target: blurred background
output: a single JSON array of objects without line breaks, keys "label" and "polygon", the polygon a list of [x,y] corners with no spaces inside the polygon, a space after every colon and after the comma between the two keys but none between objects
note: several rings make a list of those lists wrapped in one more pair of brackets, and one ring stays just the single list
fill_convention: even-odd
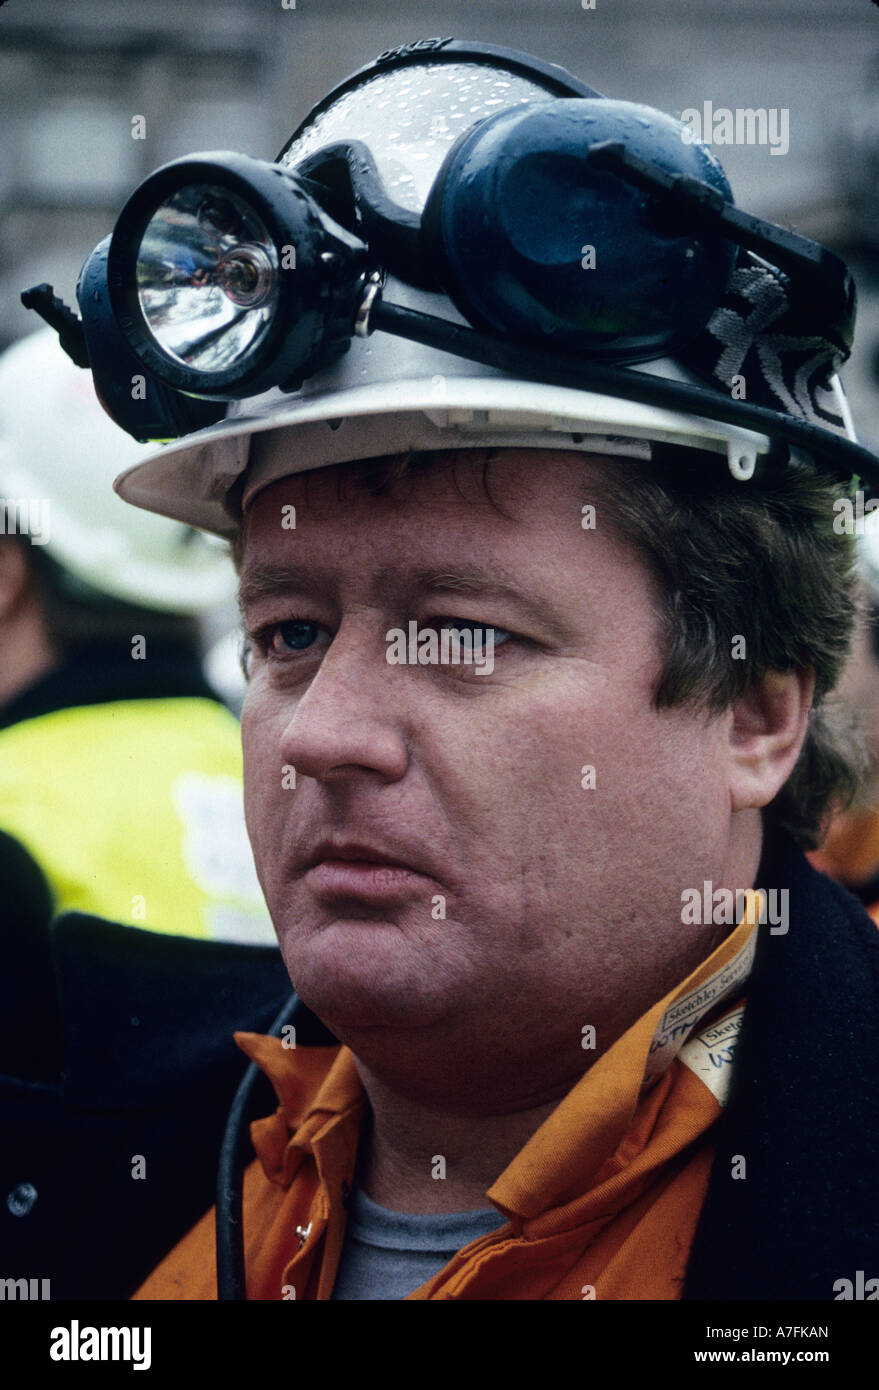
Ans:
[{"label": "blurred background", "polygon": [[674,114],[701,106],[787,108],[791,142],[786,154],[772,154],[769,145],[717,146],[739,204],[825,242],[851,260],[860,292],[859,340],[844,377],[863,441],[879,446],[879,6],[869,0],[573,0],[424,4],[399,0],[190,0],[184,6],[172,0],[92,0],[80,7],[61,0],[8,0],[0,14],[0,349],[37,325],[19,303],[21,288],[47,280],[72,304],[77,275],[85,255],[112,227],[117,211],[136,183],[165,160],[201,149],[231,148],[271,159],[308,110],[331,86],[388,47],[433,34],[469,38],[521,48],[563,64],[607,96],[643,101]]}]

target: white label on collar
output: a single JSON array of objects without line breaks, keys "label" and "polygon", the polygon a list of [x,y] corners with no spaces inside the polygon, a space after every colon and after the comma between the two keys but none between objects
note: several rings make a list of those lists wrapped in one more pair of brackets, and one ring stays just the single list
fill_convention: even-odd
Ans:
[{"label": "white label on collar", "polygon": [[728,963],[701,984],[669,1005],[658,1025],[649,1050],[645,1074],[645,1083],[650,1084],[664,1072],[703,1018],[729,996],[741,992],[752,968],[757,939],[755,926],[748,939]]},{"label": "white label on collar", "polygon": [[686,1042],[678,1054],[679,1058],[708,1088],[723,1107],[726,1103],[733,1070],[735,1049],[745,1010],[743,1005]]}]

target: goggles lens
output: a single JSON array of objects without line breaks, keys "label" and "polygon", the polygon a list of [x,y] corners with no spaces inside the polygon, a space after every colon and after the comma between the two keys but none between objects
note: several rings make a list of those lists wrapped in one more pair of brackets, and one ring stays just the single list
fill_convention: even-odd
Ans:
[{"label": "goggles lens", "polygon": [[158,207],[146,226],[136,256],[137,295],[145,324],[160,349],[178,363],[206,373],[227,371],[258,344],[266,332],[278,305],[278,252],[261,218],[240,196],[220,185],[193,184],[183,187]]},{"label": "goggles lens", "polygon": [[339,97],[295,137],[278,161],[291,170],[309,156],[337,142],[355,137],[369,147],[385,190],[398,206],[420,213],[448,149],[465,129],[507,107],[542,101],[555,94],[551,88],[500,67],[474,63],[433,62],[380,73]]}]

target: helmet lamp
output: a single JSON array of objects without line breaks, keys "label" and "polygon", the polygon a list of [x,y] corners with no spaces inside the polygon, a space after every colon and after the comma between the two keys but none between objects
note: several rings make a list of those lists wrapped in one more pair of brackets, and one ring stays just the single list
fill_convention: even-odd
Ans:
[{"label": "helmet lamp", "polygon": [[183,158],[161,168],[139,187],[122,210],[110,242],[107,269],[110,303],[123,334],[143,365],[171,387],[191,395],[235,399],[299,379],[348,348],[370,258],[364,243],[333,220],[309,191],[307,183],[277,166],[233,153],[220,152]]}]

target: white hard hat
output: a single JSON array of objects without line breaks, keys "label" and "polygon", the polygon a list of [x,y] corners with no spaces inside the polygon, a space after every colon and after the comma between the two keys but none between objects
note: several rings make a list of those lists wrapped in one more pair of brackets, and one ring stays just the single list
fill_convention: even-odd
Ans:
[{"label": "white hard hat", "polygon": [[[575,450],[650,458],[652,444],[675,444],[724,455],[734,476],[746,480],[773,446],[772,432],[711,416],[708,391],[705,415],[567,385],[550,385],[383,332],[352,340],[349,351],[290,390],[274,388],[261,395],[231,402],[222,421],[164,446],[154,457],[127,468],[115,485],[127,502],[223,536],[234,535],[242,513],[257,492],[278,478],[323,466],[406,451],[497,446]],[[402,52],[404,66],[382,66],[387,54],[321,102],[284,150],[279,162],[294,173],[305,167],[309,178],[322,151],[366,148],[390,203],[417,220],[449,149],[461,133],[499,109],[547,101],[547,88],[539,72],[532,78],[499,60],[464,61],[445,40],[424,42],[424,54]],[[812,407],[844,437],[855,440],[851,420],[837,376],[805,402],[822,358],[800,359],[794,372],[771,359],[784,340],[779,329],[758,369],[773,374],[776,419],[787,412],[808,419]],[[757,265],[734,285],[742,311],[722,309],[731,338],[715,345],[725,362],[751,350],[747,327],[750,295],[762,295],[761,313],[766,315],[766,270]],[[383,287],[383,300],[458,324],[467,324],[448,296],[388,274]],[[701,380],[678,361],[666,358],[641,364],[631,382],[653,376],[690,386]]]},{"label": "white hard hat", "polygon": [[136,513],[114,494],[111,483],[119,468],[133,465],[155,450],[136,443],[109,419],[96,398],[90,373],[75,366],[59,345],[55,332],[42,329],[9,348],[0,359],[0,519],[8,532],[23,519],[40,517],[40,526],[30,525],[30,540],[89,589],[138,606],[171,613],[195,614],[228,598],[234,590],[234,571],[224,546],[184,525]]},{"label": "white hard hat", "polygon": [[[650,443],[676,443],[725,454],[744,472],[771,447],[769,437],[736,426],[585,391],[514,379],[500,371],[391,336],[354,341],[350,349],[337,363],[313,376],[293,395],[274,389],[257,398],[231,404],[224,421],[167,445],[149,460],[127,469],[115,484],[125,501],[221,535],[232,536],[239,522],[227,495],[240,492],[239,505],[246,507],[259,490],[280,477],[329,465],[415,450],[497,447],[552,448],[650,458]],[[397,303],[459,319],[446,299],[389,278],[385,293]],[[642,369],[685,381],[693,379],[665,358]]]}]

